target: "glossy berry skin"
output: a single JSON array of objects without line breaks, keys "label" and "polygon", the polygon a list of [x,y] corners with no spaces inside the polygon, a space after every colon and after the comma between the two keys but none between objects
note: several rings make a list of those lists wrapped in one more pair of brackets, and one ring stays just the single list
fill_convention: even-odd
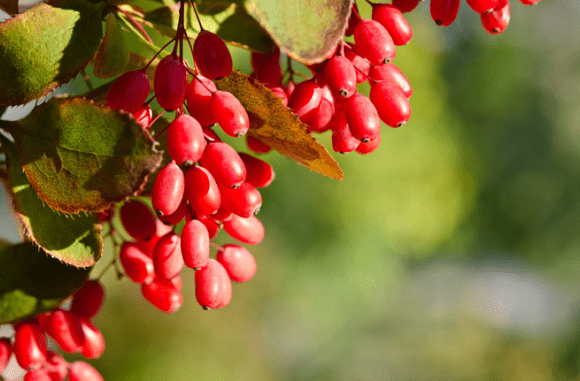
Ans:
[{"label": "glossy berry skin", "polygon": [[24,369],[35,368],[42,366],[46,360],[46,338],[44,333],[37,324],[25,322],[17,326],[16,329],[15,340],[13,346],[13,352],[19,365]]},{"label": "glossy berry skin", "polygon": [[79,318],[74,314],[69,311],[61,310],[56,310],[51,315],[47,323],[47,332],[57,343],[62,350],[69,353],[73,353],[78,352],[82,349],[85,339]]},{"label": "glossy berry skin", "polygon": [[6,338],[2,338],[1,340],[0,338],[0,374],[2,374],[12,355],[12,345],[10,339]]},{"label": "glossy berry skin", "polygon": [[248,218],[244,218],[236,215],[233,215],[231,219],[223,222],[224,230],[233,238],[243,243],[251,245],[257,245],[263,240],[265,232],[262,224],[255,215]]},{"label": "glossy berry skin", "polygon": [[226,134],[233,137],[240,137],[247,133],[250,126],[249,118],[247,113],[240,101],[232,94],[226,91],[217,91],[212,94],[210,101],[210,109],[217,122]]},{"label": "glossy berry skin", "polygon": [[345,98],[352,96],[356,91],[356,74],[355,69],[351,62],[347,58],[340,56],[335,56],[328,61],[325,68],[325,72],[327,83],[330,88],[335,95]]},{"label": "glossy berry skin", "polygon": [[223,142],[215,142],[208,145],[203,155],[203,161],[204,167],[208,169],[218,183],[225,187],[238,187],[245,181],[246,175],[246,169],[241,159],[236,151],[229,145]]},{"label": "glossy berry skin", "polygon": [[419,3],[422,0],[392,0],[392,5],[396,7],[403,13],[409,12],[416,8]]},{"label": "glossy berry skin", "polygon": [[81,353],[84,357],[92,359],[100,357],[104,351],[105,347],[105,342],[103,337],[99,329],[94,326],[89,320],[81,318],[80,321],[81,325],[85,338],[85,340],[81,350]]},{"label": "glossy berry skin", "polygon": [[[202,215],[206,215],[214,213],[218,210],[221,204],[221,195],[217,184],[213,176],[206,168],[199,166],[189,167],[185,174],[185,195],[188,200],[191,207],[195,212]],[[186,213],[186,218],[188,217]]]},{"label": "glossy berry skin", "polygon": [[431,16],[437,25],[445,27],[451,25],[455,20],[457,16],[459,9],[460,4],[460,0],[431,0],[430,5],[430,10]]},{"label": "glossy berry skin", "polygon": [[134,282],[138,283],[149,282],[153,280],[155,276],[154,264],[151,256],[147,254],[139,243],[129,242],[124,242],[119,253],[119,258],[126,275]]},{"label": "glossy berry skin", "polygon": [[488,13],[492,11],[498,5],[499,1],[500,0],[466,0],[469,6],[477,13]]},{"label": "glossy berry skin", "polygon": [[250,280],[255,274],[257,269],[257,265],[254,257],[246,248],[232,244],[225,244],[221,250],[219,250],[216,256],[216,260],[221,263],[226,270],[231,280],[240,283]]},{"label": "glossy berry skin", "polygon": [[321,133],[327,131],[330,127],[330,122],[332,118],[333,114],[333,107],[331,103],[326,99],[322,99],[322,100],[318,108],[314,109],[307,113],[303,115],[299,118],[302,122],[308,126],[308,130],[314,132]]},{"label": "glossy berry skin", "polygon": [[48,371],[46,369],[42,368],[37,368],[39,369],[32,370],[26,373],[24,377],[23,381],[52,381]]},{"label": "glossy berry skin", "polygon": [[154,91],[160,107],[168,111],[173,111],[181,107],[185,98],[185,94],[188,82],[188,73],[186,68],[182,61],[176,56],[170,55],[161,60],[155,71],[154,82]]},{"label": "glossy berry skin", "polygon": [[169,215],[175,212],[178,208],[183,198],[185,186],[185,181],[183,172],[173,160],[161,170],[156,177],[152,193],[152,205],[158,215]]},{"label": "glossy berry skin", "polygon": [[275,174],[271,165],[261,159],[257,158],[245,153],[239,153],[240,157],[244,163],[247,171],[246,182],[252,185],[257,188],[266,187],[274,180]]},{"label": "glossy berry skin", "polygon": [[183,297],[180,290],[167,281],[155,279],[149,283],[143,283],[141,286],[142,296],[148,301],[163,312],[172,313],[177,311],[183,303]]},{"label": "glossy berry skin", "polygon": [[47,370],[51,380],[54,381],[64,381],[68,372],[68,364],[66,360],[59,354],[49,350],[47,353],[47,358],[44,367]]},{"label": "glossy berry skin", "polygon": [[148,206],[141,202],[136,200],[126,202],[121,208],[120,213],[121,222],[127,233],[137,241],[146,241],[150,239],[155,235],[156,229],[156,222],[154,214],[151,211]]},{"label": "glossy berry skin", "polygon": [[387,30],[377,21],[365,19],[360,21],[355,30],[354,36],[357,52],[365,58],[369,60],[371,64],[378,65],[391,62],[395,57],[395,45]]},{"label": "glossy berry skin", "polygon": [[399,68],[390,62],[389,64],[383,65],[372,66],[369,73],[369,77],[374,81],[383,81],[391,83],[399,87],[404,93],[408,99],[412,94],[412,88],[409,81]]},{"label": "glossy berry skin", "polygon": [[148,105],[143,105],[136,110],[137,111],[132,112],[132,115],[136,118],[138,122],[142,127],[143,129],[148,130],[150,129],[150,126],[153,119],[153,115],[151,107]]},{"label": "glossy berry skin", "polygon": [[181,234],[181,253],[182,253],[185,266],[195,269],[199,269],[207,265],[210,255],[210,240],[208,230],[204,224],[197,220],[191,220],[185,224]]},{"label": "glossy berry skin", "polygon": [[89,364],[85,362],[81,361],[77,361],[70,364],[69,375],[69,381],[104,381],[104,380],[97,370]]},{"label": "glossy berry skin", "polygon": [[282,71],[280,63],[280,51],[277,47],[273,52],[267,54],[252,52],[251,59],[251,63],[254,70],[253,77],[270,89],[281,85],[282,77]]},{"label": "glossy berry skin", "polygon": [[257,213],[262,205],[262,198],[260,192],[252,185],[246,182],[245,182],[238,188],[229,188],[218,185],[222,199],[222,207],[236,215],[247,218]]},{"label": "glossy berry skin", "polygon": [[231,299],[232,291],[231,281],[225,268],[218,262],[214,259],[209,259],[207,266],[195,272],[195,291],[197,302],[205,309],[211,309],[223,307],[229,303]]},{"label": "glossy berry skin", "polygon": [[178,275],[183,267],[184,263],[181,251],[180,238],[176,233],[170,232],[161,238],[155,247],[153,257],[154,266],[157,277],[168,280]]},{"label": "glossy berry skin", "polygon": [[508,0],[500,0],[498,5],[491,13],[485,14],[480,15],[482,24],[484,28],[488,33],[493,34],[498,34],[503,32],[507,27],[509,23],[510,19],[510,5]]},{"label": "glossy berry skin", "polygon": [[520,0],[520,4],[521,3],[525,5],[534,5],[540,2],[540,0]]},{"label": "glossy berry skin", "polygon": [[360,141],[367,142],[374,139],[378,136],[380,129],[380,121],[378,113],[375,107],[370,100],[366,96],[357,93],[346,102],[344,109],[344,114],[350,130],[353,136]]},{"label": "glossy berry skin", "polygon": [[352,134],[346,121],[344,109],[341,109],[336,112],[331,122],[332,134],[332,147],[335,152],[346,153],[354,151],[358,146],[360,144],[360,140],[356,139]]},{"label": "glossy berry skin", "polygon": [[168,215],[159,216],[159,220],[161,220],[165,225],[172,226],[178,224],[185,216],[188,211],[187,199],[184,194],[181,202],[176,211]]},{"label": "glossy berry skin", "polygon": [[193,47],[193,57],[197,67],[203,76],[211,80],[227,76],[232,72],[233,64],[231,55],[223,39],[217,35],[206,30],[202,30],[196,38]]},{"label": "glossy berry skin", "polygon": [[370,63],[357,53],[355,52],[356,46],[349,47],[345,45],[345,57],[352,63],[356,73],[356,83],[362,83],[366,82],[369,72],[371,66]]},{"label": "glossy berry skin", "polygon": [[187,108],[191,116],[197,120],[202,127],[206,127],[214,125],[217,121],[210,109],[210,102],[213,92],[217,91],[215,84],[210,80],[202,76],[198,75],[191,82],[187,87],[186,92]]},{"label": "glossy berry skin", "polygon": [[196,218],[205,225],[208,231],[208,233],[210,240],[216,237],[219,232],[221,228],[214,220],[207,216],[201,215],[200,215]]},{"label": "glossy berry skin", "polygon": [[150,91],[150,83],[144,70],[134,70],[121,75],[112,85],[107,94],[106,99],[107,106],[113,109],[120,109],[132,113],[138,110],[144,103]]},{"label": "glossy berry skin", "polygon": [[363,142],[362,142],[357,146],[356,151],[357,152],[361,154],[367,154],[372,152],[377,149],[380,144],[380,132],[379,134],[375,139],[365,143]]},{"label": "glossy berry skin", "polygon": [[263,143],[259,140],[250,135],[246,135],[246,143],[249,149],[253,152],[257,153],[262,154],[270,152],[273,149],[267,145]]},{"label": "glossy berry skin", "polygon": [[391,127],[401,127],[409,120],[411,113],[411,109],[407,98],[400,88],[387,82],[377,82],[371,88],[370,99],[376,108],[380,118],[383,122]]},{"label": "glossy berry skin", "polygon": [[387,4],[374,4],[372,12],[372,19],[378,22],[386,28],[392,38],[395,45],[397,46],[406,45],[410,40],[412,36],[412,30],[402,13],[397,7]]},{"label": "glossy berry skin", "polygon": [[155,246],[161,237],[170,232],[172,228],[163,223],[159,218],[156,222],[156,232],[154,237],[147,241],[139,242],[139,245],[143,252],[152,258]]},{"label": "glossy berry skin", "polygon": [[179,165],[192,165],[200,159],[206,147],[206,142],[202,128],[199,122],[192,117],[186,114],[181,114],[168,126],[167,133],[167,145],[168,151],[172,159]]},{"label": "glossy berry skin", "polygon": [[314,82],[316,81],[308,80],[300,83],[295,87],[289,99],[288,107],[293,110],[294,113],[298,115],[303,115],[312,110],[318,107],[322,99],[322,89]]},{"label": "glossy berry skin", "polygon": [[97,314],[102,306],[104,298],[104,290],[102,284],[97,280],[86,280],[83,285],[74,295],[70,310],[77,316],[92,319]]},{"label": "glossy berry skin", "polygon": [[208,216],[214,220],[219,221],[225,221],[231,219],[233,213],[229,211],[222,207],[216,212]]}]

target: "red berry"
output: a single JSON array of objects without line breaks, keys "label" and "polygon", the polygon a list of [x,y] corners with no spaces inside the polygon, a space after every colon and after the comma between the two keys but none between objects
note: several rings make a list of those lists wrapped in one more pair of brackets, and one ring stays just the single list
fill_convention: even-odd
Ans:
[{"label": "red berry", "polygon": [[188,268],[199,269],[207,265],[210,255],[210,240],[208,231],[205,225],[201,222],[197,220],[191,220],[185,224],[181,234],[181,251],[184,263]]},{"label": "red berry", "polygon": [[308,126],[308,130],[320,133],[327,131],[330,127],[330,122],[332,118],[333,114],[333,107],[331,103],[326,99],[322,99],[322,100],[318,108],[314,109],[303,115],[299,118],[302,122]]},{"label": "red berry", "polygon": [[408,99],[412,94],[412,89],[410,84],[408,80],[401,70],[393,64],[389,63],[390,64],[372,66],[369,73],[369,77],[374,81],[383,81],[391,83],[399,87],[404,93]]},{"label": "red berry", "polygon": [[270,152],[272,149],[271,147],[265,144],[256,138],[252,136],[248,135],[246,135],[246,141],[248,148],[252,151],[256,153],[261,153],[261,154]]},{"label": "red berry", "polygon": [[169,281],[155,279],[149,283],[143,283],[141,286],[142,293],[146,300],[162,311],[170,313],[176,312],[181,306],[183,302],[183,297],[179,289],[178,289]]},{"label": "red berry", "polygon": [[93,359],[100,357],[103,352],[105,348],[105,342],[103,337],[99,329],[94,326],[89,320],[81,318],[80,320],[82,329],[85,337],[84,343],[82,347],[81,353],[84,357]]},{"label": "red berry", "polygon": [[288,106],[296,115],[303,115],[319,106],[322,99],[322,89],[312,80],[308,80],[300,83],[294,88],[294,90],[290,96]]},{"label": "red berry", "polygon": [[79,318],[76,315],[69,311],[61,310],[56,310],[51,315],[47,323],[47,328],[46,332],[56,341],[60,348],[66,352],[71,353],[78,352],[82,349],[85,339]]},{"label": "red berry", "polygon": [[246,182],[244,182],[239,188],[229,188],[218,185],[222,199],[222,205],[224,209],[228,210],[237,215],[246,218],[250,217],[258,212],[262,204],[262,198],[260,192],[252,185]]},{"label": "red berry", "polygon": [[151,211],[148,206],[141,202],[136,200],[126,202],[121,208],[120,213],[121,222],[124,228],[131,237],[138,241],[146,241],[150,239],[155,235],[156,229],[156,222],[154,214]]},{"label": "red berry", "polygon": [[68,371],[68,363],[61,355],[49,350],[47,353],[47,358],[44,367],[47,370],[51,380],[54,381],[64,381],[67,375]]},{"label": "red berry", "polygon": [[232,94],[226,91],[217,91],[212,94],[210,101],[210,109],[216,120],[224,132],[228,135],[234,137],[239,137],[245,135],[250,126],[249,118],[247,113],[240,101]]},{"label": "red berry", "polygon": [[167,135],[167,145],[168,151],[172,159],[179,165],[192,165],[200,159],[206,147],[206,142],[202,127],[198,121],[192,117],[186,114],[181,114],[168,126]]},{"label": "red berry", "polygon": [[168,111],[173,111],[181,107],[184,101],[188,78],[187,68],[179,58],[172,55],[170,55],[161,60],[155,71],[154,84],[154,91],[160,107]]},{"label": "red berry", "polygon": [[356,73],[356,79],[357,83],[362,83],[366,82],[369,74],[370,67],[371,67],[370,63],[357,53],[355,51],[357,47],[353,45],[352,48],[345,46],[345,56],[353,65],[355,69]]},{"label": "red berry", "polygon": [[249,251],[243,247],[232,244],[225,244],[218,252],[216,256],[216,260],[221,263],[226,270],[231,280],[238,282],[245,282],[251,279],[255,275],[257,266],[255,259]]},{"label": "red berry", "polygon": [[467,0],[468,5],[477,13],[488,13],[492,11],[498,4],[500,0]]},{"label": "red berry", "polygon": [[15,339],[13,346],[13,352],[19,365],[24,369],[37,368],[43,365],[46,360],[46,338],[44,333],[38,325],[33,323],[24,322],[15,327],[16,330]]},{"label": "red berry", "polygon": [[276,96],[283,100],[282,101],[283,105],[286,106],[288,105],[288,98],[286,93],[283,88],[279,87],[275,87],[271,89],[275,96]]},{"label": "red berry", "polygon": [[120,109],[132,113],[138,110],[144,103],[150,91],[150,83],[144,70],[134,70],[121,75],[112,85],[107,94],[106,98],[106,102],[109,107],[113,109]]},{"label": "red berry", "polygon": [[430,10],[431,16],[437,25],[445,27],[453,23],[457,16],[460,4],[460,0],[431,0],[430,6]]},{"label": "red berry", "polygon": [[367,154],[377,149],[380,143],[380,132],[379,135],[374,139],[368,142],[362,142],[357,146],[356,151],[361,154]]},{"label": "red berry", "polygon": [[354,2],[351,12],[345,32],[345,36],[352,36],[357,25],[358,25],[360,17],[358,12],[358,8],[356,4]]},{"label": "red berry", "polygon": [[0,373],[1,375],[7,365],[12,355],[12,345],[10,339],[6,338],[1,338],[0,341]]},{"label": "red berry", "polygon": [[99,222],[102,223],[110,222],[113,217],[114,213],[114,208],[110,208],[98,213]]},{"label": "red berry", "polygon": [[241,159],[236,151],[231,146],[226,143],[220,142],[215,142],[208,145],[203,155],[203,164],[213,176],[218,183],[225,187],[238,187],[245,181],[246,175],[246,169]]},{"label": "red berry", "polygon": [[374,66],[391,62],[395,56],[395,46],[393,40],[386,29],[377,21],[365,19],[360,22],[355,29],[354,36],[357,53],[370,61]]},{"label": "red berry", "polygon": [[185,184],[184,174],[174,161],[172,161],[163,168],[156,177],[152,193],[152,205],[158,215],[169,215],[175,212],[178,208],[182,200],[184,194]]},{"label": "red berry", "polygon": [[209,259],[207,266],[195,272],[195,290],[197,302],[205,309],[218,308],[225,306],[230,302],[232,293],[232,286],[227,272],[220,263],[213,259]]},{"label": "red berry", "polygon": [[150,128],[151,123],[153,119],[152,108],[148,105],[144,105],[139,108],[136,111],[132,112],[133,117],[135,117],[140,125],[146,130],[149,130]]},{"label": "red berry", "polygon": [[188,200],[191,207],[195,212],[204,215],[215,213],[219,208],[221,204],[221,195],[217,184],[213,176],[206,168],[199,166],[193,166],[188,169],[185,174],[185,196]]},{"label": "red berry", "polygon": [[81,361],[77,361],[70,364],[69,377],[69,381],[104,381],[104,380],[97,370],[89,364],[85,362]]},{"label": "red berry", "polygon": [[378,136],[380,128],[380,121],[378,113],[374,105],[366,96],[357,93],[346,102],[344,110],[345,117],[352,135],[357,139],[366,142],[374,139]]},{"label": "red berry", "polygon": [[155,246],[159,239],[166,234],[173,230],[170,226],[168,226],[158,219],[156,222],[156,232],[153,238],[147,241],[143,242],[139,242],[139,247],[143,249],[141,250],[150,257],[152,257]]},{"label": "red berry", "polygon": [[34,370],[28,371],[25,375],[23,379],[23,381],[52,381],[48,371],[43,368],[39,368]]},{"label": "red berry", "polygon": [[252,52],[251,59],[252,66],[255,71],[253,75],[259,82],[269,88],[273,88],[279,86],[282,80],[282,70],[280,64],[280,51],[277,47],[272,53],[267,54]]},{"label": "red berry", "polygon": [[188,86],[186,91],[187,109],[190,115],[198,121],[201,126],[205,127],[214,125],[216,123],[216,119],[211,111],[209,106],[212,95],[213,92],[217,91],[215,84],[210,80],[198,74],[191,82]]},{"label": "red berry", "polygon": [[155,282],[159,284],[160,285],[168,287],[173,288],[179,292],[182,288],[182,280],[180,276],[180,275],[177,276],[169,280],[159,279],[161,278],[155,278]]},{"label": "red berry", "polygon": [[216,212],[210,215],[210,216],[213,220],[222,221],[228,220],[232,218],[233,213],[229,211],[222,207],[220,207]]},{"label": "red berry", "polygon": [[239,153],[240,157],[244,163],[247,171],[246,182],[252,185],[257,188],[266,187],[274,180],[275,174],[271,165],[261,159],[257,158],[245,153]]},{"label": "red berry", "polygon": [[396,7],[403,13],[409,12],[416,8],[416,7],[419,3],[422,0],[392,0],[392,5]]},{"label": "red berry", "polygon": [[157,277],[168,280],[178,275],[183,267],[184,263],[183,257],[181,252],[180,237],[172,231],[161,238],[154,249],[153,259],[155,271]]},{"label": "red berry", "polygon": [[387,82],[378,82],[372,85],[370,93],[370,99],[376,108],[380,118],[383,122],[392,127],[400,127],[406,123],[409,119],[411,114],[411,109],[407,98],[403,92],[399,87]]},{"label": "red berry", "polygon": [[209,238],[210,240],[216,237],[220,230],[220,225],[217,223],[212,219],[206,216],[201,215],[196,218],[205,225],[208,231]]},{"label": "red berry", "polygon": [[217,35],[206,30],[202,30],[198,35],[195,40],[193,48],[193,56],[198,69],[202,75],[211,80],[227,76],[232,72],[233,64],[231,55],[223,39]]},{"label": "red berry", "polygon": [[346,58],[341,56],[335,56],[329,60],[325,68],[325,74],[328,85],[333,92],[335,94],[344,98],[347,98],[353,95],[356,91],[356,72],[354,67],[350,61]]},{"label": "red berry", "polygon": [[150,255],[144,251],[143,247],[139,243],[129,242],[124,242],[120,249],[119,258],[122,266],[126,274],[133,282],[140,283],[152,281],[155,276],[153,261]]},{"label": "red berry", "polygon": [[186,196],[184,195],[179,206],[176,211],[169,215],[159,216],[159,220],[161,220],[164,224],[169,226],[176,225],[184,218],[188,211],[188,207],[187,200]]},{"label": "red berry", "polygon": [[509,23],[510,19],[510,5],[508,0],[500,0],[498,5],[491,13],[485,14],[480,14],[481,22],[484,28],[488,33],[493,34],[498,34],[503,32],[507,27]]},{"label": "red berry", "polygon": [[372,19],[379,22],[380,24],[384,26],[393,40],[394,44],[398,46],[407,44],[410,40],[412,36],[412,30],[402,13],[397,7],[387,4],[373,4]]},{"label": "red berry", "polygon": [[83,285],[74,295],[70,310],[77,316],[91,319],[98,313],[102,306],[104,299],[104,290],[102,284],[97,280],[86,280]]},{"label": "red berry", "polygon": [[264,239],[264,227],[257,217],[251,215],[249,218],[245,218],[235,215],[233,215],[231,219],[223,222],[223,226],[226,232],[233,238],[247,244],[254,245],[258,244]]},{"label": "red berry", "polygon": [[353,151],[357,148],[360,143],[360,140],[356,139],[352,134],[346,121],[344,109],[341,109],[336,112],[331,122],[332,134],[332,147],[335,152],[346,153]]},{"label": "red berry", "polygon": [[520,0],[521,3],[525,5],[534,5],[538,3],[539,3],[540,0]]}]

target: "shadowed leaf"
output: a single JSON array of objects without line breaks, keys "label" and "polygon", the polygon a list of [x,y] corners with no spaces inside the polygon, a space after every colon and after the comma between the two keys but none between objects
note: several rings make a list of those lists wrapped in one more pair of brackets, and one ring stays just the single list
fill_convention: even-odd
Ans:
[{"label": "shadowed leaf", "polygon": [[267,32],[262,28],[258,22],[245,11],[243,7],[237,6],[234,14],[229,17],[221,23],[219,28],[216,33],[228,43],[259,52],[266,53],[272,51],[273,42]]},{"label": "shadowed leaf", "polygon": [[123,32],[115,15],[111,13],[106,16],[106,29],[105,36],[95,57],[95,61],[94,72],[96,77],[101,78],[110,78],[122,74],[127,70],[124,70],[130,59],[129,49]]},{"label": "shadowed leaf", "polygon": [[14,15],[18,13],[18,0],[0,0],[0,9],[11,15]]}]

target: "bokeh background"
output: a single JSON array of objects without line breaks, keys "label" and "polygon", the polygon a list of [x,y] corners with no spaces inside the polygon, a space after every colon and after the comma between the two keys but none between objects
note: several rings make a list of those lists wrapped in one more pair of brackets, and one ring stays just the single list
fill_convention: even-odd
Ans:
[{"label": "bokeh background", "polygon": [[[172,316],[160,312],[143,300],[138,287],[126,279],[118,282],[112,270],[104,276],[108,299],[96,321],[105,336],[107,349],[100,359],[92,361],[107,381],[258,380],[580,380],[580,23],[580,1],[544,1],[531,8],[513,0],[511,23],[503,35],[489,36],[464,1],[457,21],[448,28],[437,27],[429,17],[428,2],[422,3],[408,17],[415,33],[409,45],[398,48],[395,63],[405,72],[413,87],[411,122],[399,129],[383,128],[381,148],[369,155],[334,155],[347,175],[344,181],[331,180],[298,165],[274,152],[265,157],[276,169],[276,181],[262,192],[264,203],[259,216],[268,231],[262,244],[250,248],[258,263],[258,274],[246,284],[235,284],[232,303],[222,310],[204,311],[195,302],[192,271],[184,271],[184,307]],[[1,204],[0,236],[15,242],[20,239],[5,196]],[[234,67],[249,74],[248,53],[234,49]],[[76,80],[63,91],[76,95],[87,90],[82,80]],[[359,0],[362,14],[370,18],[370,6]],[[108,251],[95,270],[96,275],[112,255]],[[322,135],[319,140],[330,147],[330,136]],[[219,242],[228,241],[223,232]],[[358,89],[368,94],[368,86]]]}]

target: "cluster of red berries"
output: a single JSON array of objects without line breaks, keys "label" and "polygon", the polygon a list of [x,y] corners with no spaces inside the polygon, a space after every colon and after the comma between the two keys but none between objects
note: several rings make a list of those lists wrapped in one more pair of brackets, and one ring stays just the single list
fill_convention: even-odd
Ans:
[{"label": "cluster of red berries", "polygon": [[31,319],[14,324],[14,342],[9,338],[0,338],[0,374],[2,373],[13,353],[20,367],[27,370],[23,381],[100,381],[104,381],[99,372],[89,364],[83,361],[68,363],[60,354],[47,349],[46,332],[65,353],[81,353],[84,357],[92,359],[97,358],[103,353],[105,345],[101,332],[91,323],[91,319],[97,314],[101,307],[105,295],[100,282],[89,280],[74,294],[70,310],[60,309],[38,315],[35,319]]}]

